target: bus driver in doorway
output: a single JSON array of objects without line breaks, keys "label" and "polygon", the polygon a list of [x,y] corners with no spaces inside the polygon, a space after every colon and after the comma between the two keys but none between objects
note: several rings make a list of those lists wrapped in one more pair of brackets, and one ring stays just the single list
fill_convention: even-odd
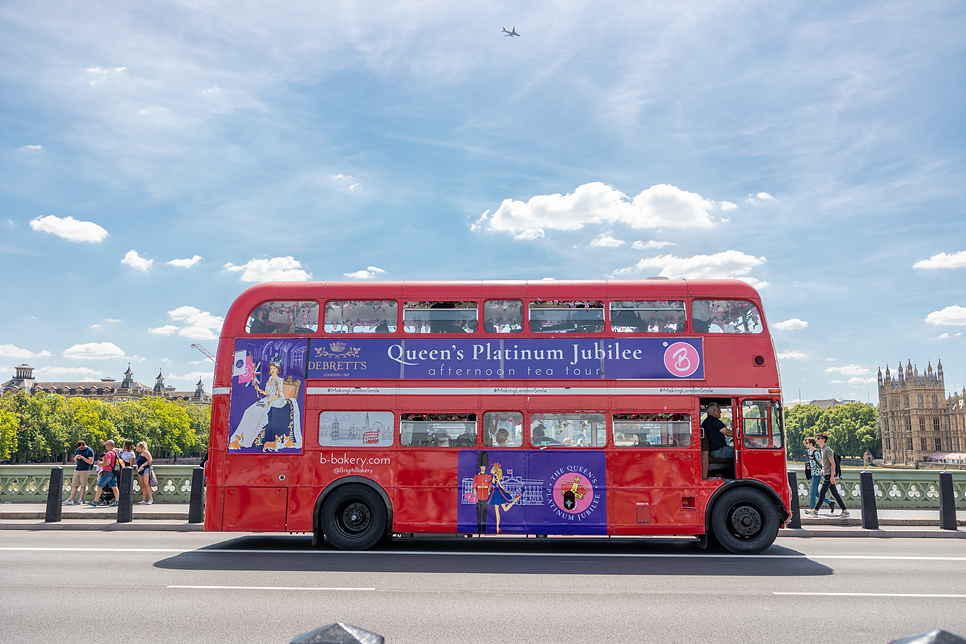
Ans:
[{"label": "bus driver in doorway", "polygon": [[730,429],[720,420],[721,412],[720,406],[716,402],[711,402],[706,409],[708,415],[702,424],[708,442],[709,452],[709,456],[716,458],[734,458],[734,447],[727,445],[727,437],[733,437],[733,430]]}]

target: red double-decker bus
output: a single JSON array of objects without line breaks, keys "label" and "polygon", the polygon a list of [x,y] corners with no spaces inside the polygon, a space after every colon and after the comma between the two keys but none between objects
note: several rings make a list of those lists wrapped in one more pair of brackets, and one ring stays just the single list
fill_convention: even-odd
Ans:
[{"label": "red double-decker bus", "polygon": [[[267,283],[239,295],[226,316],[218,348],[214,382],[205,524],[207,530],[308,532],[340,549],[366,549],[392,534],[673,535],[715,539],[732,552],[759,552],[770,546],[789,515],[790,490],[787,482],[778,366],[757,292],[741,280],[578,281],[492,282]],[[733,436],[733,447],[711,457],[702,423],[710,407]]]}]

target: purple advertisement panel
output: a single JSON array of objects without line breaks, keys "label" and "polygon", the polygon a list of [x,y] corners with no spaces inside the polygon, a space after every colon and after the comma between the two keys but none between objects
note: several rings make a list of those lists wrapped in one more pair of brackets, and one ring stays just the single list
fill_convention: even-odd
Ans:
[{"label": "purple advertisement panel", "polygon": [[590,379],[704,379],[702,338],[659,337],[607,339],[576,339],[556,338],[534,339],[463,339],[450,337],[398,339],[340,339],[311,340],[308,362],[308,379],[408,379],[444,380],[488,379],[511,380],[543,379],[554,380]]},{"label": "purple advertisement panel", "polygon": [[509,450],[464,450],[459,453],[458,465],[457,516],[459,533],[606,534],[607,528],[605,458],[602,452],[569,450],[533,452]]},{"label": "purple advertisement panel", "polygon": [[401,341],[385,339],[363,339],[341,338],[339,339],[313,339],[310,346],[308,364],[308,379],[400,379],[402,375],[401,352]]},{"label": "purple advertisement panel", "polygon": [[308,341],[304,339],[268,339],[248,340],[235,340],[231,394],[229,453],[301,453],[303,432],[302,413],[304,406],[306,364]]},{"label": "purple advertisement panel", "polygon": [[625,339],[607,339],[602,341],[605,375],[606,379],[704,379],[703,342],[701,338],[629,338]]}]

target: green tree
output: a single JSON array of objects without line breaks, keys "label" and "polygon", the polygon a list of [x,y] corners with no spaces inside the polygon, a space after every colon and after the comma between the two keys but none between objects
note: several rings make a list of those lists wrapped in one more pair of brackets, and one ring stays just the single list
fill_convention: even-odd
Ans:
[{"label": "green tree", "polygon": [[63,396],[41,392],[31,396],[20,391],[12,396],[7,409],[14,412],[18,418],[17,433],[17,446],[12,455],[14,462],[42,461],[66,458],[69,449],[70,439],[71,411]]},{"label": "green tree", "polygon": [[804,461],[808,451],[804,445],[805,438],[812,436],[816,433],[816,426],[824,411],[820,407],[812,405],[797,405],[785,410],[785,423],[787,450],[790,458],[796,461]]},{"label": "green tree", "polygon": [[0,460],[8,460],[16,450],[18,442],[17,437],[18,418],[16,414],[0,407]]},{"label": "green tree", "polygon": [[831,408],[824,412],[817,425],[818,430],[829,434],[829,443],[835,453],[843,456],[860,457],[868,450],[876,454],[882,450],[877,407],[863,403],[850,403]]},{"label": "green tree", "polygon": [[102,441],[110,439],[117,441],[122,437],[117,427],[118,415],[117,407],[109,403],[77,397],[69,399],[67,403],[71,411],[70,443],[75,445],[77,440],[82,439],[90,445],[97,445]]}]

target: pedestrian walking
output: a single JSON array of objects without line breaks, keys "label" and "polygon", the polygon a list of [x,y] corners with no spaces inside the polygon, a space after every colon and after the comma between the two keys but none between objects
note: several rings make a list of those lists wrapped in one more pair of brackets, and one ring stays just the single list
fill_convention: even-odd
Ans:
[{"label": "pedestrian walking", "polygon": [[91,502],[91,506],[96,507],[103,492],[104,488],[110,488],[114,495],[114,500],[111,506],[117,506],[120,497],[118,487],[117,479],[114,472],[115,464],[119,463],[119,456],[115,449],[113,440],[108,440],[104,443],[106,451],[100,462],[97,464],[101,466],[101,471],[98,477],[95,492],[95,497]]},{"label": "pedestrian walking", "polygon": [[[828,436],[824,433],[818,433],[816,438],[820,448],[822,473],[822,485],[818,495],[820,499],[825,497],[826,493],[830,492],[841,508],[841,512],[836,516],[839,518],[848,518],[850,515],[835,485],[835,457],[834,452],[827,444]],[[818,516],[818,507],[817,505],[805,512],[814,516]]]},{"label": "pedestrian walking", "polygon": [[153,504],[153,492],[151,482],[153,477],[152,466],[153,459],[146,446],[146,442],[142,441],[137,444],[136,451],[139,454],[136,461],[137,472],[142,494],[142,500],[137,504],[149,505]]},{"label": "pedestrian walking", "polygon": [[74,456],[75,468],[71,482],[71,488],[68,499],[63,504],[68,506],[75,504],[74,497],[76,491],[77,495],[76,505],[80,505],[84,503],[83,498],[87,488],[91,471],[94,466],[95,454],[93,450],[87,446],[85,440],[79,440],[76,445],[76,451]]},{"label": "pedestrian walking", "polygon": [[821,452],[817,447],[815,438],[810,437],[805,440],[805,444],[808,450],[808,454],[806,460],[806,476],[810,478],[809,497],[809,503],[808,508],[818,508],[823,504],[827,503],[829,507],[829,512],[834,514],[834,502],[826,497],[818,497],[818,493],[822,480]]}]

